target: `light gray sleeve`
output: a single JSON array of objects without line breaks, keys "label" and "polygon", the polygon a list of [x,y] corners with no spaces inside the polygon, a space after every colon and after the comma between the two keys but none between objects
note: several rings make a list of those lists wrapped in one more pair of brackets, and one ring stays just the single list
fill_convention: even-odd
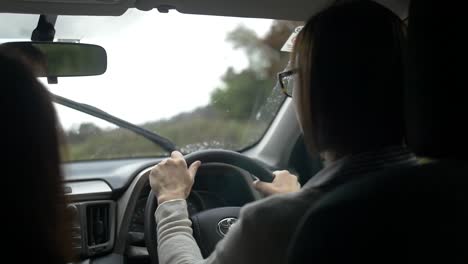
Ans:
[{"label": "light gray sleeve", "polygon": [[193,231],[191,227],[192,224],[188,217],[187,204],[185,200],[174,200],[163,203],[159,205],[155,213],[157,228],[158,251],[159,263],[162,264],[185,264],[204,263],[204,261],[199,248],[195,240],[192,235]]}]

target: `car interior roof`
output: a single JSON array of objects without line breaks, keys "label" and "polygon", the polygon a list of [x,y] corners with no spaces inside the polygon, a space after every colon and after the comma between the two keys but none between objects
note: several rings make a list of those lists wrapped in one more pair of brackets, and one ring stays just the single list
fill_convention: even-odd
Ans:
[{"label": "car interior roof", "polygon": [[[0,3],[0,12],[5,13],[22,13],[37,14],[60,15],[88,15],[111,16],[118,16],[124,13],[130,8],[135,8],[146,11],[153,9],[157,9],[163,13],[168,11],[174,9],[182,13],[242,17],[247,17],[279,19],[303,21],[332,4],[337,0],[257,0],[253,1],[249,0],[199,0],[195,1],[179,0],[65,0],[2,0]],[[403,19],[407,18],[409,0],[375,0],[393,11]]]}]

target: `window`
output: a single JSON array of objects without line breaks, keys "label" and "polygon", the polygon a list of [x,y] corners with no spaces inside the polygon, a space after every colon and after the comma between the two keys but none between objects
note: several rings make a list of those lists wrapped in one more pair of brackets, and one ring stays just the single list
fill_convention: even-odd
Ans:
[{"label": "window", "polygon": [[[108,70],[102,76],[59,78],[58,84],[49,85],[41,79],[51,92],[70,99],[97,107],[113,115],[148,129],[173,141],[183,152],[187,153],[201,149],[216,148],[242,150],[253,145],[261,139],[285,99],[275,77],[287,64],[290,54],[279,51],[299,22],[259,19],[190,15],[177,13],[161,14],[156,11],[143,12],[131,9],[121,17],[59,16],[56,23],[56,40],[76,41],[101,45],[106,49],[108,56]],[[81,160],[168,155],[165,151],[143,138],[99,120],[64,107],[56,107],[69,147],[69,160]],[[24,32],[15,37],[29,38],[36,22],[30,27],[22,26]],[[27,15],[12,15],[19,17]]]}]

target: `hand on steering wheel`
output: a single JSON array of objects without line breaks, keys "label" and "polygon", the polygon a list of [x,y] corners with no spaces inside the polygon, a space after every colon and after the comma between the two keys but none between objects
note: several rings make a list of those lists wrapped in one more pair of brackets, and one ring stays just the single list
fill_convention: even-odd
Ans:
[{"label": "hand on steering wheel", "polygon": [[[248,172],[252,176],[252,181],[258,178],[264,183],[271,182],[274,178],[271,171],[261,163],[237,152],[225,150],[202,150],[186,155],[185,158],[178,152],[172,153],[171,157],[153,168],[150,175],[150,182],[152,189],[149,195],[145,211],[145,240],[152,264],[158,263],[156,224],[154,214],[159,203],[173,199],[185,199],[190,192],[194,182],[194,176],[201,163],[223,163],[238,167]],[[205,257],[211,253],[217,243],[223,236],[218,228],[222,220],[239,217],[240,207],[218,207],[200,212],[192,216],[191,220],[194,227],[193,231],[193,235],[202,252]],[[245,184],[243,188],[255,189],[252,182]],[[277,174],[277,182],[284,177]],[[187,164],[191,165],[187,168]]]},{"label": "hand on steering wheel", "polygon": [[283,170],[281,171],[277,171],[273,172],[274,179],[273,182],[265,182],[258,180],[253,182],[255,189],[266,196],[276,194],[289,193],[296,192],[300,190],[301,186],[296,175],[291,174],[288,170]]},{"label": "hand on steering wheel", "polygon": [[158,200],[159,205],[164,202],[175,199],[186,199],[189,195],[193,186],[196,173],[201,164],[200,161],[193,162],[188,169],[187,164],[182,154],[177,151],[173,151],[170,158],[164,160],[154,167],[151,172],[149,177],[150,185]]},{"label": "hand on steering wheel", "polygon": [[[197,171],[201,164],[201,162],[197,161],[191,164],[189,168],[187,168],[187,164],[182,153],[175,151],[171,153],[171,157],[162,161],[152,169],[150,176],[150,185],[158,200],[158,204],[175,199],[186,199],[190,193],[192,187],[194,183],[194,179]],[[296,192],[300,190],[300,184],[297,177],[286,170],[272,172],[275,179],[271,183],[258,180],[254,182],[254,186],[258,191],[266,196],[276,194]]]}]

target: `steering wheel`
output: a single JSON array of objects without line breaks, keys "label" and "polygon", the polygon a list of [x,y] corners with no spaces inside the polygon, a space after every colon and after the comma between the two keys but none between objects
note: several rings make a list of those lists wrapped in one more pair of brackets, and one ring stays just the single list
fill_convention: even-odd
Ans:
[{"label": "steering wheel", "polygon": [[[227,232],[229,228],[239,217],[240,207],[220,207],[200,212],[191,217],[192,222],[193,234],[202,253],[206,257],[212,252],[218,241],[222,239]],[[272,173],[270,170],[258,162],[237,152],[224,150],[202,150],[186,155],[185,158],[188,166],[199,159],[203,163],[222,163],[236,166],[249,172],[263,181],[267,181],[271,182],[273,178]],[[144,225],[145,237],[145,241],[152,264],[158,264],[157,242],[156,225],[154,215],[158,205],[157,200],[152,190],[148,197],[145,212],[145,221]]]}]

